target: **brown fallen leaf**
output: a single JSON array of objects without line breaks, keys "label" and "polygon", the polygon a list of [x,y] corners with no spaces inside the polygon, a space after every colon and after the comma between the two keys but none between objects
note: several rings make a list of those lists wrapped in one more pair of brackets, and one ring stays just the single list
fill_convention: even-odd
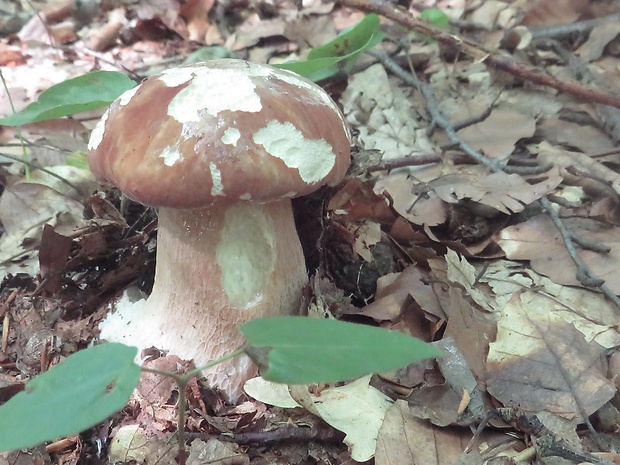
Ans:
[{"label": "brown fallen leaf", "polygon": [[595,342],[588,343],[580,332],[560,317],[546,308],[525,303],[519,293],[515,293],[503,310],[498,326],[497,340],[491,343],[487,360],[487,391],[506,407],[517,407],[526,412],[547,411],[577,423],[584,422],[584,416],[590,416],[615,395],[615,385],[606,378],[607,368],[604,358],[604,348]]},{"label": "brown fallen leaf", "polygon": [[504,159],[509,156],[514,151],[516,143],[521,139],[532,137],[536,128],[536,122],[534,117],[508,109],[496,109],[491,112],[489,117],[482,121],[473,125],[466,127],[458,132],[460,138],[477,150],[480,150],[491,158]]},{"label": "brown fallen leaf", "polygon": [[[576,277],[576,268],[567,251],[560,234],[551,221],[546,215],[538,215],[522,223],[506,228],[499,233],[498,244],[506,254],[507,258],[515,260],[530,260],[530,265],[535,271],[548,277],[557,283],[576,286],[582,286]],[[592,251],[578,249],[579,254],[595,276],[602,278],[613,292],[620,293],[620,274],[618,270],[620,263],[620,240],[615,227],[588,219],[580,218],[565,218],[564,222],[569,231],[587,240],[604,244],[610,247],[610,252],[605,254]]]},{"label": "brown fallen leaf", "polygon": [[586,153],[595,153],[610,149],[614,147],[614,143],[611,139],[602,129],[589,125],[580,124],[556,118],[549,118],[539,123],[537,130],[539,134],[551,143],[567,147],[575,147]]},{"label": "brown fallen leaf", "polygon": [[471,465],[483,464],[482,456],[476,451],[466,454],[462,454],[471,436],[466,429],[455,429],[439,428],[423,420],[418,419],[412,414],[406,401],[398,400],[388,411],[378,436],[375,460],[375,465],[399,465],[403,464],[420,465],[445,465],[457,463]]}]

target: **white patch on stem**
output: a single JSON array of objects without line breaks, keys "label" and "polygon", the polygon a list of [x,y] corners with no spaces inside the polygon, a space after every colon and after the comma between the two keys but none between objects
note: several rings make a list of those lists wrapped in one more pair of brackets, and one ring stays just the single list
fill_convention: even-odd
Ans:
[{"label": "white patch on stem", "polygon": [[275,266],[275,246],[274,227],[270,219],[258,205],[246,204],[238,204],[231,207],[226,211],[220,234],[220,239],[215,252],[216,260],[220,268],[220,277],[222,288],[233,306],[239,309],[249,309],[261,302]]}]

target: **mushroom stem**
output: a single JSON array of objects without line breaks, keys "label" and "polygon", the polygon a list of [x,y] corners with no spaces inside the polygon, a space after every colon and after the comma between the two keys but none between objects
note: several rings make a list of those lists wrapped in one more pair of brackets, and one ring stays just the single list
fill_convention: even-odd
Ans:
[{"label": "mushroom stem", "polygon": [[[129,306],[121,306],[101,324],[102,338],[137,346],[141,349],[153,346],[173,353],[184,359],[193,359],[196,366],[201,366],[232,351],[245,343],[237,325],[257,317],[294,314],[298,311],[303,288],[307,281],[303,252],[296,232],[290,200],[285,199],[264,204],[251,204],[245,201],[221,200],[205,209],[182,209],[160,208],[159,215],[157,263],[154,287],[148,299]],[[241,394],[243,383],[258,373],[256,368],[245,355],[206,370],[204,374],[211,386],[220,388],[231,401],[236,401]]]}]

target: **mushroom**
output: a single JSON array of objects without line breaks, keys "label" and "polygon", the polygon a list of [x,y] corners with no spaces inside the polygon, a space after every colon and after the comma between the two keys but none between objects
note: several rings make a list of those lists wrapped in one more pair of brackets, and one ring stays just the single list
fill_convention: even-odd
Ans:
[{"label": "mushroom", "polygon": [[[243,61],[224,59],[173,68],[146,79],[142,84],[118,97],[94,128],[88,145],[90,166],[97,179],[116,185],[128,198],[158,208],[158,234],[156,272],[152,294],[145,300],[120,304],[100,324],[101,338],[143,348],[156,347],[202,366],[240,347],[244,341],[237,325],[258,317],[297,313],[307,277],[304,258],[294,222],[291,199],[340,182],[349,166],[350,139],[343,115],[325,91],[313,83],[289,71]],[[242,384],[258,372],[247,356],[240,356],[203,372],[210,385],[220,389],[229,400],[236,401],[242,393]]]}]

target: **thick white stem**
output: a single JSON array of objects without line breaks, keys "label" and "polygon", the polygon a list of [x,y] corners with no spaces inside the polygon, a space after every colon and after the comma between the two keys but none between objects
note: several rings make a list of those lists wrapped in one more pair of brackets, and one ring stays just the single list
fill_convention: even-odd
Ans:
[{"label": "thick white stem", "polygon": [[[304,259],[294,223],[290,199],[264,204],[254,204],[242,201],[221,201],[206,209],[161,209],[159,213],[157,262],[154,289],[148,299],[129,306],[120,307],[102,323],[102,338],[138,346],[141,350],[153,346],[194,362],[197,367],[224,355],[243,344],[244,340],[237,328],[240,324],[256,317],[293,314],[298,310],[303,288],[307,281]],[[256,374],[256,369],[247,357],[242,356],[208,370],[204,375],[213,387],[218,387],[234,402],[240,394],[243,382]]]}]

